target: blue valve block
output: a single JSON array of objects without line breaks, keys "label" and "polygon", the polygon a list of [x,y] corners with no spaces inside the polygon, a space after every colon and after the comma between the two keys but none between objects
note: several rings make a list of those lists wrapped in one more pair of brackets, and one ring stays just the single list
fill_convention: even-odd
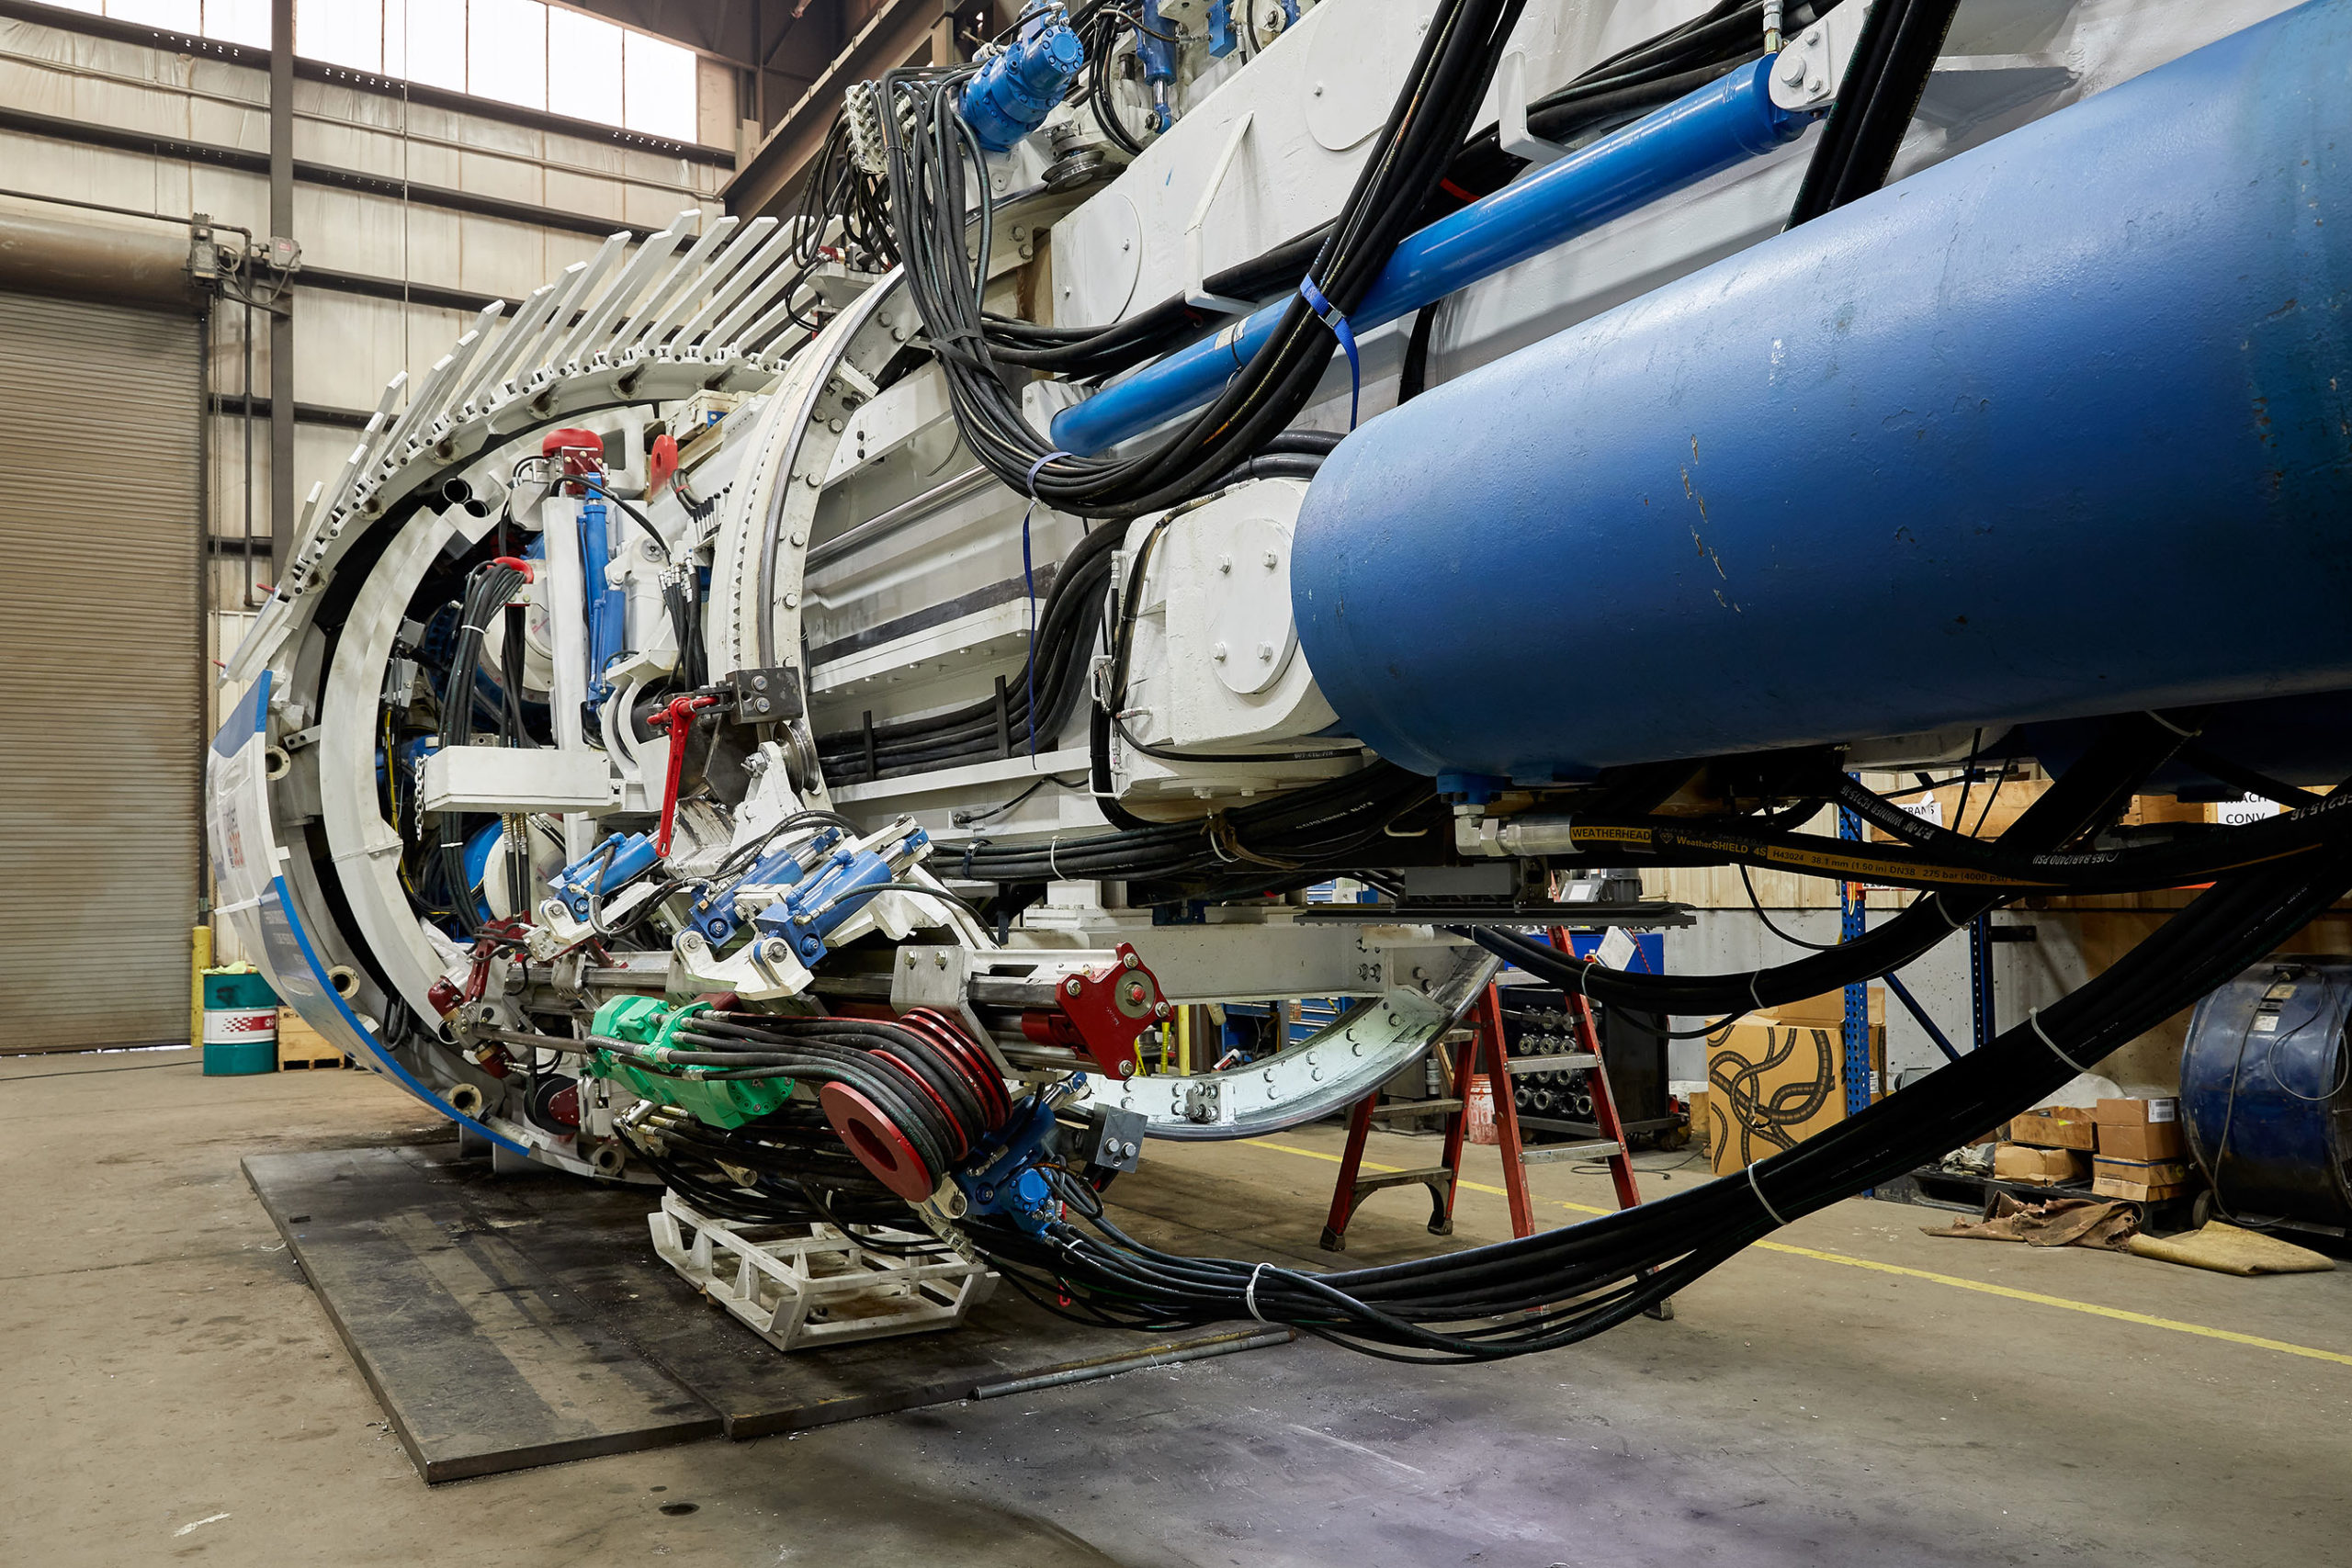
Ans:
[{"label": "blue valve block", "polygon": [[[615,834],[557,874],[550,887],[577,921],[589,919],[591,891],[600,899],[610,897],[616,888],[653,867],[659,858],[651,834],[639,833],[626,835]],[[609,845],[612,849],[612,863],[598,875],[598,869]]]},{"label": "blue valve block", "polygon": [[[1049,1145],[1057,1132],[1053,1100],[1035,1094],[1018,1104],[1003,1127],[981,1139],[966,1161],[966,1168],[952,1174],[968,1201],[968,1213],[1006,1216],[1030,1234],[1041,1234],[1046,1225],[1061,1218],[1061,1205],[1039,1167],[1052,1157]],[[1079,1073],[1069,1081],[1069,1091],[1073,1097],[1083,1092],[1087,1076]]]},{"label": "blue valve block", "polygon": [[1042,125],[1084,62],[1083,46],[1057,6],[1031,18],[1010,45],[986,62],[966,85],[958,109],[986,152],[1002,152]]},{"label": "blue valve block", "polygon": [[914,828],[899,844],[897,856],[888,859],[869,849],[838,848],[787,894],[755,917],[754,923],[763,935],[786,938],[803,964],[812,966],[827,954],[826,937],[870,901],[871,893],[859,893],[895,879],[899,868],[911,863],[929,844],[928,833]]},{"label": "blue valve block", "polygon": [[741,876],[722,890],[707,884],[698,892],[689,912],[687,924],[717,948],[739,934],[744,923],[737,908],[738,889],[797,885],[819,857],[843,835],[839,828],[825,828],[806,844],[776,850],[760,858]]}]

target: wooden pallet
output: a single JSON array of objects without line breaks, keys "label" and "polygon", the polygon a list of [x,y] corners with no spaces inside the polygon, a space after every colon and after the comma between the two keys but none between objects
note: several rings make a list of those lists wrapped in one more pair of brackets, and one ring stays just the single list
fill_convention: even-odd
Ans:
[{"label": "wooden pallet", "polygon": [[343,1068],[350,1064],[344,1053],[312,1028],[292,1009],[281,1008],[278,1011],[277,1045],[278,1071]]}]

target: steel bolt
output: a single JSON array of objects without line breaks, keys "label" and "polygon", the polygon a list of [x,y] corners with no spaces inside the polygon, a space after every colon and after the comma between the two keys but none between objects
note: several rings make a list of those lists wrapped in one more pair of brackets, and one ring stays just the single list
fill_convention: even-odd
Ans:
[{"label": "steel bolt", "polygon": [[1123,957],[1123,966],[1127,969],[1132,970],[1139,966],[1139,956],[1130,952]]},{"label": "steel bolt", "polygon": [[1072,977],[1066,984],[1066,990],[1069,995],[1075,997],[1082,994],[1082,983],[1078,977]]},{"label": "steel bolt", "polygon": [[1275,651],[1274,646],[1270,642],[1261,642],[1258,650],[1258,660],[1262,662],[1272,662],[1274,657]]},{"label": "steel bolt", "polygon": [[1794,49],[1785,52],[1781,62],[1779,74],[1783,83],[1793,86],[1803,83],[1807,73],[1807,68],[1804,56]]},{"label": "steel bolt", "polygon": [[754,674],[751,683],[754,691],[764,692],[768,690],[770,682],[767,677],[763,674]]}]

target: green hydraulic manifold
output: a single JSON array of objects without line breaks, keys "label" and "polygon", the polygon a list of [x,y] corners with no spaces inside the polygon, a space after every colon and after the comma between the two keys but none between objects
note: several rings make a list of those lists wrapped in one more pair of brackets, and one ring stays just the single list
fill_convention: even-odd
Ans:
[{"label": "green hydraulic manifold", "polygon": [[[586,1059],[591,1076],[623,1083],[641,1098],[684,1110],[701,1122],[729,1129],[776,1111],[791,1095],[794,1082],[790,1078],[739,1079],[712,1078],[709,1074],[729,1069],[683,1065],[667,1073],[649,1071],[629,1055],[599,1048]],[[709,1003],[698,1001],[673,1008],[658,998],[626,995],[608,1001],[598,1009],[591,1027],[594,1036],[639,1045],[655,1060],[666,1060],[674,1031],[694,1016],[712,1010]]]}]

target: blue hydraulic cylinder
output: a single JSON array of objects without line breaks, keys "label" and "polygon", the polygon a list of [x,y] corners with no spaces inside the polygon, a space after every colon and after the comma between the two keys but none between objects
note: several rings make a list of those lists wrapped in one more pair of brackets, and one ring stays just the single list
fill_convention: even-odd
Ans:
[{"label": "blue hydraulic cylinder", "polygon": [[1042,125],[1084,62],[1083,46],[1058,6],[1030,18],[1012,43],[984,62],[967,84],[957,107],[984,150],[1001,153]]},{"label": "blue hydraulic cylinder", "polygon": [[[1555,162],[1404,240],[1349,322],[1358,336],[1657,199],[1784,144],[1800,135],[1812,118],[1781,110],[1770,100],[1768,59],[1737,70],[1614,134]],[[1216,335],[1150,366],[1056,416],[1050,428],[1055,446],[1081,455],[1096,453],[1212,400],[1229,378],[1271,340],[1291,300],[1266,306]]]},{"label": "blue hydraulic cylinder", "polygon": [[[616,834],[561,869],[551,881],[551,891],[561,900],[575,920],[584,920],[589,917],[591,889],[599,900],[609,897],[623,885],[653,867],[659,859],[653,837],[647,833]],[[613,857],[608,864],[604,863],[608,846]]]},{"label": "blue hydraulic cylinder", "polygon": [[2341,547],[2352,494],[2352,5],[2332,0],[2281,14],[1427,392],[1351,434],[1322,467],[1296,523],[1292,590],[1301,649],[1343,728],[1404,767],[1547,783],[1621,764],[1997,725],[2352,687],[2352,556]]},{"label": "blue hydraulic cylinder", "polygon": [[1169,96],[1176,74],[1177,44],[1173,27],[1161,17],[1157,0],[1142,0],[1141,23],[1136,33],[1136,52],[1142,68],[1144,81],[1153,101],[1152,122],[1153,130],[1163,133],[1174,120]]},{"label": "blue hydraulic cylinder", "polygon": [[611,544],[606,505],[603,500],[593,495],[582,502],[578,522],[583,566],[588,649],[586,698],[583,704],[583,721],[591,734],[597,730],[598,716],[613,692],[605,671],[622,650],[626,628],[626,594],[608,584],[606,575],[611,559]]},{"label": "blue hydraulic cylinder", "polygon": [[773,851],[760,858],[740,877],[723,889],[706,885],[691,905],[686,923],[714,946],[723,945],[739,932],[743,923],[738,907],[737,889],[791,886],[799,883],[810,865],[843,835],[839,828],[826,828],[805,844]]},{"label": "blue hydraulic cylinder", "polygon": [[[834,930],[864,908],[882,884],[894,880],[899,873],[891,860],[869,849],[842,848],[836,850],[784,897],[755,916],[754,923],[763,935],[785,937],[803,964],[813,965],[827,953],[827,940]],[[908,863],[929,841],[927,833],[917,828],[897,845],[899,864]]]}]

